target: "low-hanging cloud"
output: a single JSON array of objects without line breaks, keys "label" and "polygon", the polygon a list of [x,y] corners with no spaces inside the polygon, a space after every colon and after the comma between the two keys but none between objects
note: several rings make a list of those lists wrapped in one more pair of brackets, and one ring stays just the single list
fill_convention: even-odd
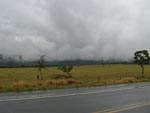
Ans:
[{"label": "low-hanging cloud", "polygon": [[126,60],[132,58],[133,54],[136,50],[143,49],[150,49],[150,31],[149,33],[150,25],[149,0],[10,0],[1,0],[0,3],[0,53],[6,55],[22,55],[24,59],[32,59],[37,58],[41,55],[46,55],[49,60],[67,60],[80,59],[85,60],[114,59],[121,59]]}]

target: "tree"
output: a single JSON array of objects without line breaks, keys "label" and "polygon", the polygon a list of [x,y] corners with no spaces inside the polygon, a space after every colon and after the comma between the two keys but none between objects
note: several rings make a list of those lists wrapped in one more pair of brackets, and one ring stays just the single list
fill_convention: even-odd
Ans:
[{"label": "tree", "polygon": [[67,78],[72,78],[72,75],[70,74],[71,70],[72,72],[73,66],[67,65],[62,65],[64,66],[60,66],[57,68],[65,73],[67,73],[67,77],[66,75]]},{"label": "tree", "polygon": [[4,60],[4,58],[2,54],[0,54],[0,62],[3,62]]},{"label": "tree", "polygon": [[23,66],[23,58],[20,54],[18,57],[19,57],[20,66]]},{"label": "tree", "polygon": [[40,56],[40,58],[37,62],[38,72],[37,78],[39,81],[39,79],[43,80],[43,77],[42,70],[46,69],[45,66],[45,56]]},{"label": "tree", "polygon": [[147,50],[143,50],[139,51],[136,51],[134,54],[134,62],[138,64],[138,66],[139,64],[142,70],[142,77],[144,77],[144,65],[145,65],[149,64],[150,60],[150,58],[149,54]]},{"label": "tree", "polygon": [[24,62],[23,61],[23,57],[20,55],[18,56],[19,58],[20,63]]}]

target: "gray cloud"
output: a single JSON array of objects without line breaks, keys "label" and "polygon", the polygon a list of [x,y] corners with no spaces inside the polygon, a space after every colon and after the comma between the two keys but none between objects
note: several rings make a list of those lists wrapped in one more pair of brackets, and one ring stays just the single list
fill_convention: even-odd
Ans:
[{"label": "gray cloud", "polygon": [[150,27],[150,16],[149,9],[150,1],[148,0],[109,0],[11,0],[1,0],[0,3],[0,53],[7,55],[22,55],[26,59],[30,59],[37,58],[41,55],[46,55],[50,60],[81,59],[86,59],[95,60],[104,59],[106,60],[110,58],[119,59],[127,59],[132,58],[134,51],[141,49],[150,49],[150,37],[149,39],[150,33],[149,31]]}]

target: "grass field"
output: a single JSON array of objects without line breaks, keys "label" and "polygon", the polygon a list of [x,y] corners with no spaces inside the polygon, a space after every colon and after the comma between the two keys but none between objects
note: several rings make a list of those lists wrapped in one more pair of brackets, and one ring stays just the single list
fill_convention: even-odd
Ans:
[{"label": "grass field", "polygon": [[145,77],[141,79],[141,68],[137,65],[126,65],[115,64],[111,65],[103,65],[105,66],[100,65],[82,66],[75,66],[72,72],[71,73],[73,77],[72,79],[53,79],[54,74],[55,75],[62,75],[66,74],[57,69],[57,67],[50,67],[43,71],[43,74],[44,80],[40,81],[39,82],[36,78],[38,72],[36,68],[1,68],[0,71],[0,92],[19,91],[39,90],[55,89],[60,88],[67,88],[78,87],[97,86],[105,85],[118,84],[126,83],[141,82],[146,82],[150,81],[150,67],[149,65],[145,67]]}]

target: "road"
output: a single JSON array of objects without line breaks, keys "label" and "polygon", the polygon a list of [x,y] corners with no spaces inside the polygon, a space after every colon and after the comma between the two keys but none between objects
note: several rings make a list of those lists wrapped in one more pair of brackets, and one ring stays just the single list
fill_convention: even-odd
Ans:
[{"label": "road", "polygon": [[0,94],[0,113],[150,113],[150,83],[136,83],[134,84],[119,85],[87,88],[78,88],[62,90],[40,91],[33,92],[13,93],[4,93]]}]

